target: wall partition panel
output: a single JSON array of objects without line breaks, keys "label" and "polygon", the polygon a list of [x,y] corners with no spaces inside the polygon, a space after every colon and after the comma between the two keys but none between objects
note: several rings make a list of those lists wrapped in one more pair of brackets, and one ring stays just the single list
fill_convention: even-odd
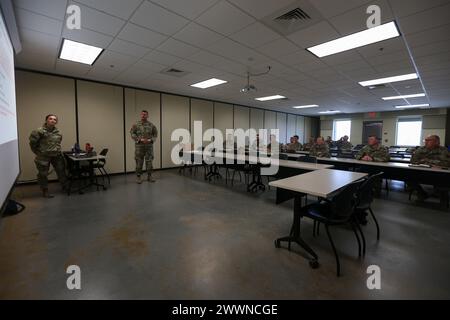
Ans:
[{"label": "wall partition panel", "polygon": [[153,168],[158,170],[161,166],[161,147],[160,138],[161,134],[160,107],[160,93],[152,92],[141,90],[129,89],[125,89],[125,133],[126,167],[127,172],[135,172],[135,144],[131,137],[130,130],[134,123],[140,120],[140,114],[142,110],[147,110],[149,113],[149,121],[153,123],[158,129],[158,137],[153,146],[154,152]]},{"label": "wall partition panel", "polygon": [[304,142],[308,142],[309,140],[309,136],[305,135],[305,117],[301,116],[297,116],[296,121],[296,133],[299,137],[299,142],[303,144]]},{"label": "wall partition panel", "polygon": [[98,153],[104,148],[109,148],[106,164],[106,170],[110,173],[124,173],[124,128],[123,105],[123,88],[118,86],[108,85],[85,81],[77,81],[78,107],[78,119],[80,146],[83,150],[86,143],[90,143]]},{"label": "wall partition panel", "polygon": [[265,111],[264,114],[264,129],[267,129],[267,144],[269,143],[270,135],[270,130],[272,129],[276,129],[277,122],[276,119],[276,112],[269,111]]},{"label": "wall partition panel", "polygon": [[304,119],[304,129],[303,131],[304,137],[303,141],[301,138],[300,141],[302,141],[305,143],[309,142],[310,137],[312,136],[311,119],[306,117]]},{"label": "wall partition panel", "polygon": [[[194,137],[194,121],[202,121],[202,132],[198,132],[195,134],[199,134],[203,136],[203,133],[207,130],[213,127],[214,119],[214,115],[213,102],[211,101],[195,99],[191,99],[191,130],[192,140]],[[203,142],[203,146],[205,146],[210,142]],[[191,141],[194,143],[194,140]]]},{"label": "wall partition panel", "polygon": [[257,130],[262,129],[264,129],[264,110],[251,108],[250,113],[250,128]]},{"label": "wall partition panel", "polygon": [[190,130],[189,117],[189,99],[190,98],[166,94],[162,94],[162,144],[161,148],[162,152],[162,168],[168,168],[177,166],[172,161],[171,156],[172,150],[179,141],[171,141],[172,132],[177,129],[183,129]]},{"label": "wall partition panel", "polygon": [[214,103],[214,128],[220,130],[222,133],[223,141],[227,140],[226,139],[226,129],[233,129],[233,105],[221,103]]},{"label": "wall partition panel", "polygon": [[277,129],[279,129],[279,142],[284,144],[287,142],[288,142],[286,138],[287,134],[287,118],[286,114],[282,113],[277,113]]},{"label": "wall partition panel", "polygon": [[[63,150],[71,150],[71,148],[77,140],[76,131],[75,85],[75,80],[71,79],[26,72],[18,71],[16,73],[17,110],[18,132],[21,174],[18,181],[27,181],[36,179],[37,173],[34,162],[34,155],[31,150],[29,144],[29,136],[31,132],[44,124],[46,115],[55,113],[58,117],[58,122],[57,126],[63,136],[62,145]],[[48,178],[52,179],[56,178],[55,172]]]},{"label": "wall partition panel", "polygon": [[237,129],[242,129],[247,130],[249,129],[250,121],[250,109],[247,107],[238,106],[234,106],[234,128]]},{"label": "wall partition panel", "polygon": [[288,144],[290,142],[290,138],[297,134],[296,129],[297,117],[296,115],[288,114],[287,119],[287,140]]}]

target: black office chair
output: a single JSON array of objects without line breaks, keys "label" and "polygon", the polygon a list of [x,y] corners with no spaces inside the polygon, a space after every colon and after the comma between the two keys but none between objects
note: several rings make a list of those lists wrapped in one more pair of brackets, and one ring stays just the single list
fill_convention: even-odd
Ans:
[{"label": "black office chair", "polygon": [[[108,183],[109,186],[110,184],[110,179],[109,175],[105,169],[106,159],[100,159],[95,163],[93,164],[93,168],[98,170],[101,174],[103,181],[106,176]],[[108,148],[104,148],[99,154],[99,155],[107,157],[106,156],[109,150]]]},{"label": "black office chair", "polygon": [[302,156],[297,159],[297,161],[309,163],[312,163],[317,164],[317,158],[312,156],[306,155],[304,156]]},{"label": "black office chair", "polygon": [[313,221],[324,224],[332,248],[335,256],[337,268],[337,276],[340,276],[340,262],[338,254],[329,229],[330,226],[343,225],[347,224],[350,225],[358,243],[358,256],[361,256],[361,243],[358,232],[362,233],[360,227],[355,218],[355,208],[357,203],[355,195],[361,182],[357,181],[346,186],[333,197],[329,200],[323,200],[306,206],[300,209],[300,216],[311,218]]},{"label": "black office chair", "polygon": [[[382,172],[371,176],[367,179],[363,181],[359,187],[356,195],[357,201],[355,211],[355,215],[358,222],[364,225],[367,224],[366,217],[368,211],[369,211],[376,225],[377,233],[377,240],[380,240],[380,227],[371,207],[371,205],[374,199],[374,189],[384,173]],[[363,256],[365,253],[365,238],[362,233],[363,245]]]}]

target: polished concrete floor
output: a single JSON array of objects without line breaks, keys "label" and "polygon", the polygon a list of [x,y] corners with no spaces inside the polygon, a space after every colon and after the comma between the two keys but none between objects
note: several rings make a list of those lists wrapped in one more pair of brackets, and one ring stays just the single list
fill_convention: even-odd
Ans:
[{"label": "polished concrete floor", "polygon": [[[292,217],[292,201],[279,206],[275,205],[275,190],[257,194],[246,193],[243,183],[231,188],[220,181],[207,183],[201,177],[181,176],[174,170],[157,172],[157,183],[137,185],[133,175],[112,178],[112,187],[106,191],[90,191],[83,195],[76,194],[69,197],[58,192],[55,199],[45,200],[40,197],[36,186],[19,187],[14,196],[26,205],[27,209],[19,215],[3,218],[0,224],[0,298],[5,299],[298,299],[450,299],[450,212],[441,211],[432,203],[420,206],[408,201],[406,194],[398,191],[375,201],[373,207],[382,228],[381,242],[376,243],[375,225],[371,221],[364,229],[368,241],[366,259],[358,259],[356,241],[352,233],[343,227],[332,229],[341,257],[342,277],[336,278],[334,257],[324,231],[316,238],[312,238],[312,222],[302,221],[303,237],[319,255],[320,268],[312,270],[300,249],[294,245],[293,251],[274,248],[274,239],[288,233]],[[77,264],[81,269],[81,290],[69,291],[66,286],[66,267]],[[367,289],[367,268],[370,264],[381,267],[381,290]],[[53,184],[51,188],[55,191],[59,185]]]}]

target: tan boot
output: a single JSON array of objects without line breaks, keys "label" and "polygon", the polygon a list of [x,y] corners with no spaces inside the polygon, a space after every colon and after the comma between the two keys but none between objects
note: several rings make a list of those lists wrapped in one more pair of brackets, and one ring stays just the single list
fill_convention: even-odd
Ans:
[{"label": "tan boot", "polygon": [[151,182],[152,183],[156,182],[156,181],[152,176],[150,173],[147,177],[147,181]]},{"label": "tan boot", "polygon": [[135,181],[139,184],[142,184],[142,181],[141,176],[137,176],[137,180]]},{"label": "tan boot", "polygon": [[48,199],[53,198],[54,198],[54,196],[50,194],[48,188],[44,188],[46,189],[42,189],[43,197]]}]

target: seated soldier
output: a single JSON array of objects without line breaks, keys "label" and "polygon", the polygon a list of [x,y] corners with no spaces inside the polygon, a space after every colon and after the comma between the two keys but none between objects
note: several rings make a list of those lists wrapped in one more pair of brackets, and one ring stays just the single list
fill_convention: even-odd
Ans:
[{"label": "seated soldier", "polygon": [[[439,168],[440,167],[449,167],[450,163],[449,152],[445,147],[440,146],[440,137],[436,135],[429,135],[425,140],[425,146],[418,148],[414,153],[411,159],[411,164],[424,164]],[[418,194],[418,200],[423,201],[429,196],[424,190],[421,185],[414,181],[408,181],[407,183],[409,186],[410,190],[415,190]],[[440,190],[441,203],[447,199],[448,195],[448,190]]]},{"label": "seated soldier", "polygon": [[296,135],[292,137],[291,137],[290,141],[292,141],[286,147],[286,152],[294,153],[297,151],[301,151],[302,149],[302,144],[298,141],[300,136]]},{"label": "seated soldier", "polygon": [[304,151],[310,151],[313,146],[315,141],[314,137],[310,137],[309,142],[305,144],[304,143],[303,150]]},{"label": "seated soldier", "polygon": [[353,146],[348,140],[349,140],[349,137],[346,135],[342,137],[336,144],[338,148],[338,149],[343,150],[350,150],[354,147]]},{"label": "seated soldier", "polygon": [[310,154],[310,156],[322,158],[330,158],[330,154],[328,144],[325,142],[323,137],[318,137],[316,141],[316,142],[311,149]]},{"label": "seated soldier", "polygon": [[387,147],[383,146],[379,143],[379,139],[375,136],[371,135],[368,139],[368,145],[361,149],[356,156],[357,160],[367,161],[382,162],[388,162],[390,159],[389,150]]}]

